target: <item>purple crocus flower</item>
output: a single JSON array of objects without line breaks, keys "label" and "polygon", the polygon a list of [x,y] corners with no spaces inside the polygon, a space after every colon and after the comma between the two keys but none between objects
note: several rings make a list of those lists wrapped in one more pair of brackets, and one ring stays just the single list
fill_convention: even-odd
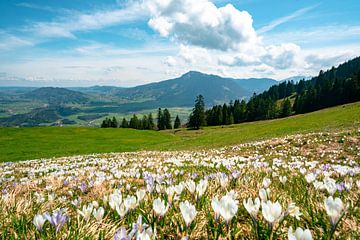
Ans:
[{"label": "purple crocus flower", "polygon": [[155,185],[155,183],[153,177],[149,174],[148,174],[144,176],[144,179],[147,185],[147,189],[149,193],[152,193],[154,189]]},{"label": "purple crocus flower", "polygon": [[344,191],[346,189],[345,184],[346,183],[341,182],[343,183],[338,183],[336,184],[337,190],[341,192],[342,191]]},{"label": "purple crocus flower", "polygon": [[55,210],[51,216],[48,212],[44,213],[44,217],[55,227],[56,231],[56,232],[60,231],[64,224],[67,222],[68,218],[64,212],[63,214],[64,210],[62,209],[58,210]]},{"label": "purple crocus flower", "polygon": [[123,227],[121,227],[119,231],[115,234],[114,239],[115,240],[129,240],[131,239],[130,236],[128,236],[125,228]]},{"label": "purple crocus flower", "polygon": [[87,188],[87,186],[85,182],[82,182],[80,186],[79,187],[79,188],[83,194],[86,190]]},{"label": "purple crocus flower", "polygon": [[63,181],[63,185],[66,186],[68,186],[70,182],[68,181],[70,180],[66,179]]},{"label": "purple crocus flower", "polygon": [[140,233],[147,229],[150,226],[145,223],[143,225],[142,221],[142,217],[140,214],[139,216],[136,223],[134,225],[133,223],[132,229],[129,235],[130,238],[134,236],[136,233]]}]

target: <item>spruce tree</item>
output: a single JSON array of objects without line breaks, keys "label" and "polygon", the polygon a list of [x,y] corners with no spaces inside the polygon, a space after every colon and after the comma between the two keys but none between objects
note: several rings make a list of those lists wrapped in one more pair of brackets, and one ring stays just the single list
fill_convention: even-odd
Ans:
[{"label": "spruce tree", "polygon": [[163,112],[161,108],[159,108],[158,111],[157,122],[157,126],[158,130],[164,130],[165,128],[164,119]]},{"label": "spruce tree", "polygon": [[141,126],[142,124],[141,129],[148,130],[149,129],[149,125],[147,116],[145,115],[143,115],[143,120],[142,118],[141,124]]},{"label": "spruce tree", "polygon": [[117,128],[118,127],[118,123],[116,118],[114,117],[116,116],[114,116],[111,121],[110,126],[113,128]]},{"label": "spruce tree", "polygon": [[129,126],[129,124],[125,117],[124,117],[120,126],[122,127],[120,128],[128,128]]},{"label": "spruce tree", "polygon": [[165,108],[163,114],[165,129],[172,129],[171,121],[171,117],[170,113],[167,108]]},{"label": "spruce tree", "polygon": [[174,122],[174,129],[176,129],[180,128],[181,124],[181,122],[179,116],[177,115]]},{"label": "spruce tree", "polygon": [[148,129],[153,130],[154,130],[155,126],[154,121],[152,114],[153,113],[149,113],[147,120],[148,120]]},{"label": "spruce tree", "polygon": [[136,115],[134,114],[132,118],[130,120],[129,127],[134,129],[138,129],[139,127],[139,121]]},{"label": "spruce tree", "polygon": [[286,117],[291,115],[291,112],[292,108],[290,100],[287,98],[283,101],[282,105],[282,109],[281,114],[282,117]]},{"label": "spruce tree", "polygon": [[195,101],[195,105],[191,114],[190,115],[189,120],[188,127],[194,129],[198,129],[206,124],[205,117],[205,110],[204,97],[201,95],[197,96],[197,97]]}]

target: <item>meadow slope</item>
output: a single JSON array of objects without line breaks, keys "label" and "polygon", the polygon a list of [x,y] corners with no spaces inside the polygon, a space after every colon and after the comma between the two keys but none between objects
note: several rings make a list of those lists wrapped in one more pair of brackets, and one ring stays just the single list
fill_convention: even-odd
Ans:
[{"label": "meadow slope", "polygon": [[96,153],[137,151],[142,150],[173,150],[218,147],[242,143],[252,141],[284,136],[293,134],[323,131],[329,131],[349,129],[355,129],[360,127],[360,102],[326,109],[311,113],[281,119],[253,122],[221,127],[207,127],[198,131],[189,131],[184,129],[167,131],[142,131],[130,129],[103,129],[97,128],[55,127],[15,128],[0,128],[0,162],[9,161],[15,161],[40,158],[45,158]]}]

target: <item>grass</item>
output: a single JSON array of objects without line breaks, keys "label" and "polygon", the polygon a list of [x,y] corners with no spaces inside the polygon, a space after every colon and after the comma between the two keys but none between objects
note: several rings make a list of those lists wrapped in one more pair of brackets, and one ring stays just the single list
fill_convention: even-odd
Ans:
[{"label": "grass", "polygon": [[360,102],[356,103],[340,106],[302,115],[293,116],[288,118],[264,121],[253,122],[221,127],[207,127],[198,131],[177,130],[156,132],[158,131],[141,131],[129,129],[110,129],[88,128],[64,127],[8,128],[0,128],[0,162],[9,161],[15,161],[31,159],[106,152],[117,152],[147,150],[172,150],[217,147],[257,140],[267,139],[275,137],[280,137],[292,134],[320,131],[331,131],[345,129],[352,129],[360,127]]}]

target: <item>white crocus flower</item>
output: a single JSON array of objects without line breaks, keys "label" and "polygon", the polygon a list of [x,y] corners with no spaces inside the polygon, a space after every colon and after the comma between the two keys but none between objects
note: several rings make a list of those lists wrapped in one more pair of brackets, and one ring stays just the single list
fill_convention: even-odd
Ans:
[{"label": "white crocus flower", "polygon": [[200,197],[204,194],[207,188],[208,182],[209,181],[205,180],[201,179],[196,188],[197,196]]},{"label": "white crocus flower", "polygon": [[41,214],[36,214],[38,215],[35,215],[33,219],[33,223],[38,231],[41,232],[44,224],[46,222],[46,218],[43,218],[45,217]]},{"label": "white crocus flower", "polygon": [[126,215],[127,211],[127,210],[124,204],[123,203],[119,205],[116,205],[115,209],[118,214],[119,215],[121,219]]},{"label": "white crocus flower", "polygon": [[220,201],[219,201],[217,196],[216,196],[212,199],[211,204],[211,205],[214,211],[215,215],[215,219],[218,219],[220,215]]},{"label": "white crocus flower", "polygon": [[280,176],[279,179],[282,184],[283,184],[284,186],[287,181],[287,177],[285,176]]},{"label": "white crocus flower", "polygon": [[117,206],[121,204],[122,202],[122,196],[120,192],[116,192],[112,194],[111,194],[108,199],[109,206],[114,210],[116,207]]},{"label": "white crocus flower", "polygon": [[90,204],[87,206],[83,205],[82,210],[79,210],[78,208],[77,212],[86,220],[84,221],[88,221],[90,218],[93,210],[93,206],[94,205]]},{"label": "white crocus flower", "polygon": [[137,200],[135,196],[126,196],[128,197],[124,199],[124,204],[127,210],[132,210],[136,208],[137,204]]},{"label": "white crocus flower", "polygon": [[260,208],[260,200],[259,198],[255,198],[254,202],[252,199],[253,198],[248,198],[247,202],[244,198],[243,203],[243,204],[245,208],[248,212],[253,218],[257,218],[256,217]]},{"label": "white crocus flower", "polygon": [[296,206],[295,203],[290,203],[288,207],[287,213],[291,216],[297,218],[295,219],[300,220],[300,217],[302,214],[300,211],[299,207]]},{"label": "white crocus flower", "polygon": [[97,208],[99,209],[94,209],[93,212],[93,216],[94,216],[96,220],[100,222],[103,218],[104,214],[104,208],[102,207]]},{"label": "white crocus flower", "polygon": [[291,225],[288,231],[288,239],[291,240],[312,240],[312,236],[310,230],[308,229],[303,230],[302,228],[298,227],[295,232],[294,234]]},{"label": "white crocus flower", "polygon": [[268,189],[266,190],[263,188],[262,187],[259,191],[259,195],[262,202],[264,202],[268,200],[269,198],[270,189],[269,191]]},{"label": "white crocus flower", "polygon": [[279,202],[272,203],[271,201],[266,201],[268,202],[262,202],[262,213],[266,221],[267,221],[272,224],[280,220],[282,216],[282,207]]},{"label": "white crocus flower", "polygon": [[181,202],[180,205],[180,210],[185,222],[188,227],[190,224],[194,219],[197,213],[197,212],[194,205],[193,205],[186,200],[185,202]]},{"label": "white crocus flower", "polygon": [[146,190],[142,189],[138,190],[136,192],[137,199],[139,203],[142,202],[146,195]]},{"label": "white crocus flower", "polygon": [[339,198],[335,198],[335,199],[331,196],[329,196],[324,202],[326,212],[330,218],[330,221],[332,225],[336,225],[344,211],[344,206],[342,200]]},{"label": "white crocus flower", "polygon": [[228,222],[236,215],[238,208],[238,202],[235,198],[235,196],[234,192],[229,192],[227,195],[223,196],[219,202],[219,206],[220,214],[224,219],[227,223]]},{"label": "white crocus flower", "polygon": [[306,175],[305,174],[305,178],[307,182],[308,184],[309,182],[309,184],[316,180],[316,175],[314,173],[310,173]]},{"label": "white crocus flower", "polygon": [[324,184],[325,188],[331,196],[333,196],[337,190],[336,181],[333,179],[329,177],[324,179]]},{"label": "white crocus flower", "polygon": [[271,182],[271,180],[270,179],[265,177],[266,178],[264,178],[262,183],[263,183],[264,188],[268,188],[270,186]]},{"label": "white crocus flower", "polygon": [[186,187],[191,194],[194,194],[196,189],[196,183],[192,180],[188,180],[186,183]]},{"label": "white crocus flower", "polygon": [[163,217],[168,210],[169,206],[167,205],[165,205],[165,201],[160,199],[161,198],[158,198],[153,201],[153,209],[156,215],[161,216],[159,217]]}]

